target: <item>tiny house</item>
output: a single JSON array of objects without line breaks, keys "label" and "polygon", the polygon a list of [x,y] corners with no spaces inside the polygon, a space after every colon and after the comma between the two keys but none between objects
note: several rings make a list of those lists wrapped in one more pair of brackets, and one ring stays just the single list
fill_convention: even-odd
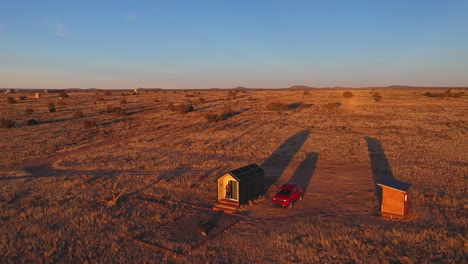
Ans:
[{"label": "tiny house", "polygon": [[382,201],[381,208],[382,216],[393,218],[393,217],[400,218],[404,217],[408,213],[409,205],[409,194],[408,190],[411,184],[396,180],[392,180],[379,183],[378,184],[382,189]]},{"label": "tiny house", "polygon": [[218,202],[228,201],[232,204],[238,206],[246,203],[250,200],[256,198],[264,193],[264,182],[265,174],[263,169],[256,164],[252,164],[230,171],[218,178]]}]

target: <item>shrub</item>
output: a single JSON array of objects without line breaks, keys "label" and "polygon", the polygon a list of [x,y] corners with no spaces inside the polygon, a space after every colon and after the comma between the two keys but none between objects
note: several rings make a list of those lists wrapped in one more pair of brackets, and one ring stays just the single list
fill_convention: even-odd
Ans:
[{"label": "shrub", "polygon": [[84,128],[93,128],[97,126],[96,121],[94,120],[86,120],[82,123],[84,124]]},{"label": "shrub", "polygon": [[205,99],[200,97],[199,100],[200,103],[204,103],[207,101]]},{"label": "shrub", "polygon": [[26,96],[21,96],[20,95],[19,100],[25,100],[26,98]]},{"label": "shrub", "polygon": [[354,96],[354,94],[352,92],[348,91],[347,91],[343,93],[343,97],[348,98],[350,98]]},{"label": "shrub", "polygon": [[120,100],[120,104],[127,104],[127,101],[125,99],[121,99],[123,100]]},{"label": "shrub", "polygon": [[47,108],[48,106],[49,112],[56,112],[56,109],[54,104],[52,103],[48,103]]},{"label": "shrub", "polygon": [[28,121],[27,119],[27,124],[30,125],[38,125],[39,123],[37,120],[33,119],[29,119]]},{"label": "shrub", "polygon": [[127,115],[126,110],[120,107],[115,107],[112,112],[114,115],[119,116],[125,116]]},{"label": "shrub", "polygon": [[450,88],[444,92],[443,93],[435,94],[428,92],[424,93],[424,96],[430,97],[447,98],[459,98],[463,96],[464,94],[464,92],[463,91],[456,93],[452,93]]},{"label": "shrub", "polygon": [[112,113],[117,116],[125,116],[126,114],[126,113],[125,109],[124,109],[120,107],[115,107],[111,105],[107,105],[107,111],[108,113]]},{"label": "shrub", "polygon": [[111,92],[109,91],[107,91],[103,94],[106,96],[110,96],[111,94]]},{"label": "shrub", "polygon": [[12,104],[14,104],[18,102],[12,97],[8,97],[7,99],[7,103]]},{"label": "shrub", "polygon": [[194,95],[192,94],[188,94],[184,96],[188,97],[194,97]]},{"label": "shrub", "polygon": [[225,106],[223,113],[218,117],[222,120],[225,120],[235,115],[235,111],[230,107],[229,106]]},{"label": "shrub", "polygon": [[29,116],[33,114],[34,110],[29,108],[27,110],[26,108],[24,112],[26,116]]},{"label": "shrub", "polygon": [[176,107],[177,112],[181,113],[185,113],[192,112],[194,108],[193,107],[191,104],[181,104]]},{"label": "shrub", "polygon": [[76,117],[83,117],[84,115],[82,111],[78,110],[76,111],[75,111],[73,115]]},{"label": "shrub", "polygon": [[304,90],[303,95],[309,95],[311,93],[309,91],[305,91]]},{"label": "shrub", "polygon": [[323,109],[327,110],[331,111],[329,110],[334,110],[338,109],[341,105],[341,103],[337,102],[335,103],[328,103],[322,106],[323,108]]},{"label": "shrub", "polygon": [[301,109],[304,109],[311,108],[315,105],[312,103],[308,104],[302,104],[298,107]]},{"label": "shrub", "polygon": [[58,95],[59,98],[68,98],[69,97],[67,93],[65,92],[60,92]]},{"label": "shrub", "polygon": [[166,108],[171,111],[175,111],[176,110],[175,106],[171,101],[167,106]]},{"label": "shrub", "polygon": [[272,111],[281,111],[288,110],[288,105],[280,102],[272,102],[266,106],[267,110]]},{"label": "shrub", "polygon": [[0,121],[0,128],[10,128],[14,126],[15,122],[13,120],[5,118],[1,118]]},{"label": "shrub", "polygon": [[379,92],[375,92],[372,96],[376,102],[380,102],[382,98],[382,97]]},{"label": "shrub", "polygon": [[236,91],[229,91],[228,94],[228,99],[236,99],[237,95]]},{"label": "shrub", "polygon": [[105,99],[101,97],[100,97],[96,99],[97,102],[101,102],[105,101]]},{"label": "shrub", "polygon": [[207,114],[205,115],[205,119],[206,119],[208,123],[217,122],[219,121],[219,116],[216,114]]}]

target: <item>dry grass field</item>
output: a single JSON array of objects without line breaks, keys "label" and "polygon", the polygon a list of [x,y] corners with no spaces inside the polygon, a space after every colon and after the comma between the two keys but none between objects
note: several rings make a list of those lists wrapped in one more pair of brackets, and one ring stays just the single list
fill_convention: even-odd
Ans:
[{"label": "dry grass field", "polygon": [[[468,257],[468,95],[437,97],[427,95],[444,93],[446,89],[330,89],[326,90],[243,90],[143,91],[135,95],[125,91],[91,91],[68,92],[69,97],[60,99],[57,93],[49,93],[36,100],[33,93],[0,94],[0,206],[0,263],[7,263],[148,263],[459,263],[465,262]],[[210,219],[214,213],[208,210],[217,200],[217,178],[225,172],[255,162],[265,169],[269,189],[264,196],[241,207],[241,216],[218,215],[218,224],[206,238],[196,231],[197,221]],[[411,205],[408,221],[397,221],[380,218],[376,182],[383,177],[391,177],[412,184],[409,197]],[[304,200],[291,209],[271,208],[269,199],[280,185],[290,180],[300,182],[305,190]],[[185,112],[183,106],[193,105],[193,111]],[[348,90],[353,96],[342,96]]]}]

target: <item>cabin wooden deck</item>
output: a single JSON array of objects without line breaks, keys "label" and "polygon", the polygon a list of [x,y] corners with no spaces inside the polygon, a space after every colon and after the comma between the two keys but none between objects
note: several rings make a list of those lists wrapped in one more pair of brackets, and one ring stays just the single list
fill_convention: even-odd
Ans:
[{"label": "cabin wooden deck", "polygon": [[213,208],[214,211],[222,211],[225,213],[232,214],[238,211],[239,205],[239,203],[240,202],[227,199],[221,199]]}]

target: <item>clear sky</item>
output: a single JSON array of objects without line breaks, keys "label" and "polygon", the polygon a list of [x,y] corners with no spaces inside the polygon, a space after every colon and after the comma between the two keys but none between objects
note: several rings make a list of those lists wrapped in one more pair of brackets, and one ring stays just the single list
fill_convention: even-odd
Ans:
[{"label": "clear sky", "polygon": [[396,84],[423,86],[468,86],[468,0],[333,0],[325,1],[304,0],[235,0],[188,0],[184,1],[134,0],[123,1],[111,0],[0,0],[0,87],[9,88],[125,88],[148,87],[175,88],[229,88],[237,86],[272,88],[288,87],[297,84],[319,87],[334,86],[383,86]]}]

